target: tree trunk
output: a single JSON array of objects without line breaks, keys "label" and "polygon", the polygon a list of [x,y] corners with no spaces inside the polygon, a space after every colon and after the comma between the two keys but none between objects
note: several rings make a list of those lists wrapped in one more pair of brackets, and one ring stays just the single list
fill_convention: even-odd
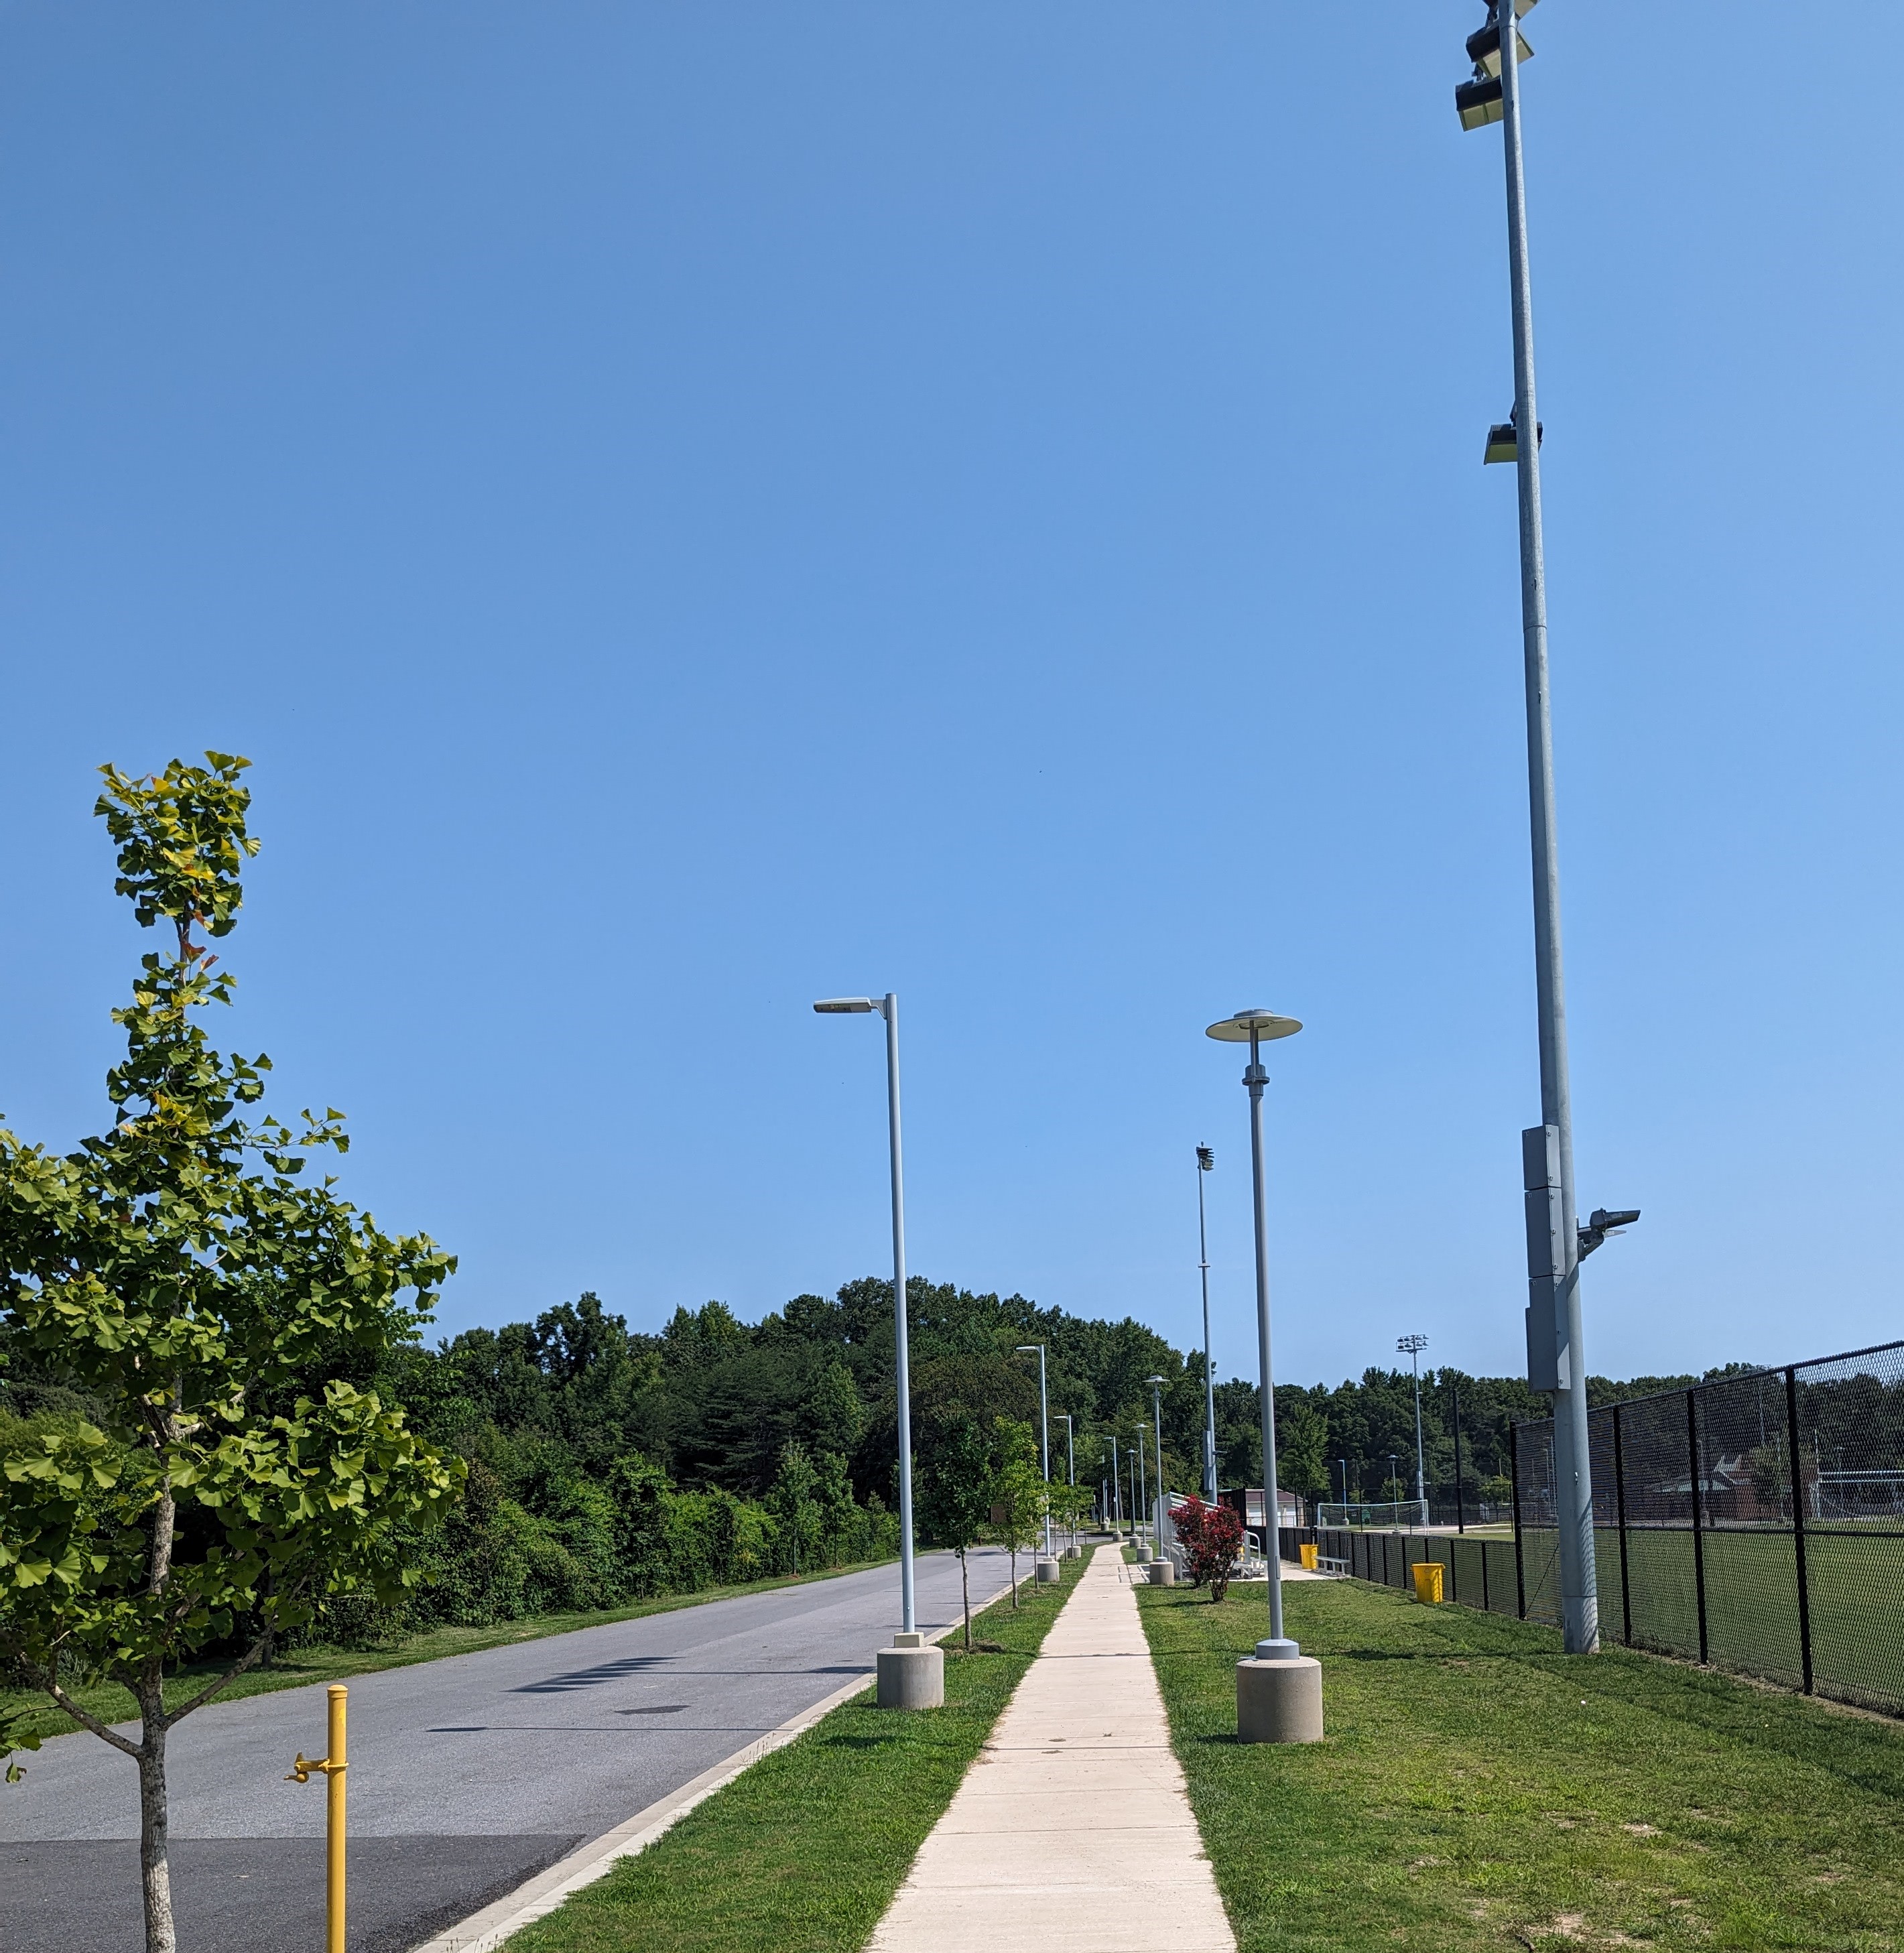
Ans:
[{"label": "tree trunk", "polygon": [[156,1675],[149,1672],[140,1688],[144,1736],[138,1761],[140,1810],[140,1861],[146,1927],[146,1953],[177,1953],[168,1864],[168,1818],[165,1766],[166,1729],[164,1720],[162,1688]]},{"label": "tree trunk", "polygon": [[1008,1547],[1010,1559],[1012,1588],[1012,1603],[1015,1610],[1018,1607],[1018,1599],[1015,1570],[1015,1544]]}]

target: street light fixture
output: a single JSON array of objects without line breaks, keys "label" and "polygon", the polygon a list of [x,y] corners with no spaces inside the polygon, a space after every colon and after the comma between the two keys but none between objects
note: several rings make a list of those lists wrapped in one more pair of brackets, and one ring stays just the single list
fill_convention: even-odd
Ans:
[{"label": "street light fixture", "polygon": [[886,993],[883,998],[836,998],[816,1002],[812,1008],[819,1014],[880,1014],[885,1020],[886,1038],[896,1349],[896,1397],[897,1412],[900,1511],[899,1514],[902,1632],[908,1636],[916,1634],[906,1274],[905,1248],[898,1008],[896,993]]},{"label": "street light fixture", "polygon": [[1522,36],[1502,30],[1527,9],[1522,0],[1491,0],[1488,19],[1499,74],[1489,76],[1483,58],[1473,79],[1457,87],[1456,104],[1463,128],[1503,124],[1514,370],[1513,428],[1536,428],[1535,445],[1516,439],[1524,688],[1526,712],[1542,1122],[1522,1135],[1530,1290],[1526,1319],[1529,1387],[1553,1394],[1557,1539],[1563,1644],[1569,1654],[1594,1653],[1599,1642],[1590,1447],[1567,1042],[1554,782],[1539,438],[1520,93]]},{"label": "street light fixture", "polygon": [[1421,1351],[1427,1346],[1429,1338],[1423,1334],[1410,1334],[1399,1339],[1397,1346],[1398,1352],[1411,1354],[1414,1375],[1414,1408],[1417,1458],[1417,1500],[1426,1504],[1425,1467],[1423,1451],[1419,1356]]},{"label": "street light fixture", "polygon": [[1161,1555],[1164,1548],[1164,1526],[1167,1496],[1165,1486],[1161,1434],[1160,1393],[1165,1380],[1160,1375],[1153,1375],[1145,1381],[1152,1387],[1153,1400],[1153,1429],[1159,1488],[1153,1516],[1153,1538],[1157,1552]]},{"label": "street light fixture", "polygon": [[[1046,1345],[1042,1344],[1015,1346],[1015,1353],[1037,1353],[1040,1361],[1041,1476],[1048,1491],[1049,1482],[1049,1419],[1046,1388]],[[1051,1526],[1048,1498],[1044,1516],[1045,1557],[1050,1558],[1052,1549]]]},{"label": "street light fixture", "polygon": [[1608,1210],[1598,1208],[1589,1215],[1588,1222],[1577,1229],[1578,1256],[1582,1260],[1608,1239],[1622,1234],[1640,1218],[1640,1210]]},{"label": "street light fixture", "polygon": [[1269,1660],[1293,1660],[1300,1655],[1299,1646],[1284,1635],[1271,1337],[1266,1240],[1266,1201],[1263,1133],[1263,1092],[1269,1076],[1260,1061],[1261,1044],[1294,1035],[1302,1029],[1301,1021],[1259,1008],[1244,1010],[1206,1027],[1206,1036],[1219,1042],[1248,1043],[1250,1058],[1243,1078],[1250,1099],[1259,1380],[1260,1424],[1265,1504],[1264,1546],[1268,1570],[1269,1637],[1256,1644],[1257,1659]]},{"label": "street light fixture", "polygon": [[1203,1493],[1206,1502],[1215,1504],[1217,1487],[1213,1366],[1212,1353],[1205,1206],[1204,1177],[1214,1169],[1213,1150],[1206,1145],[1196,1147],[1199,1212],[1200,1254],[1206,1371],[1206,1418],[1204,1438]]}]

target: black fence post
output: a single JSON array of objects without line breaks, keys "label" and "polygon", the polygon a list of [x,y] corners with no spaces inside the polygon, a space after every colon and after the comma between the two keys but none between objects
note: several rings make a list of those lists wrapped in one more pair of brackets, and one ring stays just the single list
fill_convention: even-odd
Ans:
[{"label": "black fence post", "polygon": [[1612,1410],[1617,1522],[1618,1528],[1623,1622],[1623,1641],[1630,1648],[1633,1641],[1621,1409],[1617,1403]]},{"label": "black fence post", "polygon": [[1523,1621],[1526,1616],[1518,1464],[1518,1426],[1509,1423],[1509,1457],[1515,1566],[1517,1617]]},{"label": "black fence post", "polygon": [[1479,1544],[1482,1581],[1482,1611],[1490,1611],[1488,1540],[1484,1537]]},{"label": "black fence post", "polygon": [[1457,1386],[1452,1387],[1454,1471],[1458,1532],[1465,1534],[1465,1509],[1461,1461],[1461,1434],[1460,1411],[1458,1389]]},{"label": "black fence post", "polygon": [[1791,1494],[1803,1693],[1814,1693],[1814,1679],[1806,1544],[1802,1509],[1803,1489],[1795,1366],[1787,1366],[1785,1373],[1789,1470]]},{"label": "black fence post", "polygon": [[1690,1475],[1692,1525],[1698,1617],[1698,1658],[1702,1666],[1708,1661],[1708,1634],[1702,1519],[1702,1494],[1696,1391],[1690,1389],[1686,1393]]}]

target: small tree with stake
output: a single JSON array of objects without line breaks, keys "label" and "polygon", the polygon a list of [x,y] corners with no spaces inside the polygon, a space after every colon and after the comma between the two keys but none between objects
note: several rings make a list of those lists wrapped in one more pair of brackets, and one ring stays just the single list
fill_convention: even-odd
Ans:
[{"label": "small tree with stake", "polygon": [[1037,1446],[1030,1422],[1001,1417],[994,1419],[996,1439],[992,1476],[990,1527],[999,1542],[1006,1546],[1010,1554],[1012,1606],[1018,1607],[1016,1556],[1035,1545],[1045,1516],[1046,1489],[1040,1472]]},{"label": "small tree with stake", "polygon": [[[399,1409],[343,1381],[306,1384],[347,1353],[357,1365],[416,1336],[453,1262],[425,1237],[391,1237],[304,1168],[309,1151],[347,1148],[340,1114],[304,1115],[298,1133],[271,1118],[249,1121],[269,1064],[213,1050],[194,1014],[231,998],[232,983],[194,932],[228,935],[241,904],[240,869],[259,845],[247,833],[243,760],[210,753],[206,768],[174,762],[158,776],[134,779],[108,766],[98,807],[118,848],[117,892],[132,899],[141,926],[169,925],[177,948],[143,957],[129,1005],[113,1014],[127,1036],[126,1057],[107,1076],[113,1127],[63,1157],[0,1130],[0,1316],[16,1340],[55,1360],[106,1409],[102,1428],[77,1419],[0,1459],[0,1654],[137,1768],[147,1953],[174,1953],[168,1856],[167,1738],[174,1726],[265,1657],[277,1636],[308,1621],[324,1594],[365,1586],[394,1599],[410,1576],[397,1564],[397,1528],[442,1515],[461,1472],[416,1440]],[[121,1680],[138,1704],[140,1737],[124,1737],[79,1705],[65,1684],[77,1674]],[[172,1702],[167,1672],[213,1648],[231,1651],[223,1672]],[[36,1744],[0,1719],[0,1754]]]},{"label": "small tree with stake", "polygon": [[968,1554],[983,1537],[991,1505],[992,1454],[982,1431],[969,1418],[960,1419],[941,1431],[927,1459],[921,1506],[921,1519],[930,1537],[954,1551],[961,1566],[965,1651],[971,1652]]}]

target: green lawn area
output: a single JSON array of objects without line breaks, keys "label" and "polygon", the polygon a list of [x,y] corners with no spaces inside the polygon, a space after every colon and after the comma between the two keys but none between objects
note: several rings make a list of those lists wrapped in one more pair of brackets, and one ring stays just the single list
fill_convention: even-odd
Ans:
[{"label": "green lawn area", "polygon": [[1027,1581],[1020,1610],[1003,1599],[986,1611],[980,1633],[1005,1651],[966,1656],[947,1644],[944,1708],[903,1715],[872,1707],[870,1688],[696,1807],[650,1848],[509,1941],[509,1953],[850,1953],[864,1945],[992,1728],[1087,1561],[1065,1561],[1060,1586],[1038,1591]]},{"label": "green lawn area", "polygon": [[1481,1950],[1630,1945],[1706,1949],[1803,1948],[1868,1953],[1904,1946],[1904,1729],[1699,1669],[1620,1650],[1570,1661],[1551,1630],[1453,1607],[1424,1608],[1394,1591],[1346,1581],[1288,1586],[1288,1630],[1324,1663],[1327,1741],[1316,1747],[1242,1746],[1234,1742],[1234,1665],[1265,1629],[1262,1588],[1238,1588],[1218,1608],[1200,1590],[1140,1589],[1140,1603],[1197,1814],[1243,1953],[1360,1953],[1371,1947]]},{"label": "green lawn area", "polygon": [[[366,1649],[344,1649],[315,1643],[283,1655],[268,1671],[251,1671],[231,1684],[218,1700],[231,1700],[280,1689],[347,1680],[355,1676],[552,1635],[864,1570],[861,1566],[845,1566],[795,1579],[788,1576],[669,1596],[602,1611],[553,1613],[481,1627],[445,1626]],[[39,1691],[0,1687],[0,1718],[16,1708],[26,1709],[20,1732],[46,1738],[76,1732],[77,1726]],[[81,1706],[111,1723],[136,1719],[137,1707],[130,1692],[115,1682],[83,1686],[73,1691]],[[210,1681],[222,1671],[223,1663],[205,1663],[184,1666],[168,1684],[168,1701],[188,1700],[193,1680]],[[897,1563],[874,1560],[865,1566]]]}]

